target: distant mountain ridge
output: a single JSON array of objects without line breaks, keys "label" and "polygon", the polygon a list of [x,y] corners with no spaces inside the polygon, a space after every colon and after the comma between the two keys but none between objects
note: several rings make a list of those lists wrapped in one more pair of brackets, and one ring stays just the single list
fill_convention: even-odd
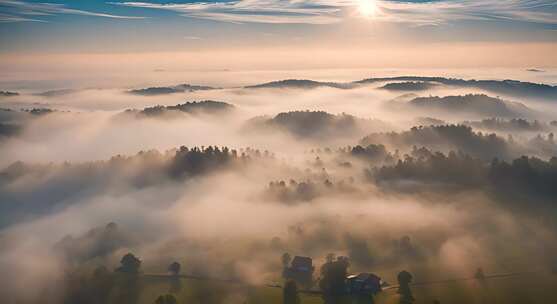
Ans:
[{"label": "distant mountain ridge", "polygon": [[436,83],[451,86],[455,86],[465,88],[473,88],[485,90],[497,94],[505,94],[520,97],[527,97],[540,98],[552,100],[557,100],[557,86],[545,84],[519,81],[515,80],[467,80],[454,78],[436,77],[406,76],[400,76],[398,77],[368,78],[354,82],[356,84],[368,84],[380,82],[397,81],[411,81]]},{"label": "distant mountain ridge", "polygon": [[[244,86],[243,89],[269,89],[278,88],[311,89],[327,87],[339,89],[351,89],[371,84],[382,84],[382,89],[394,91],[422,91],[442,85],[460,88],[469,88],[483,90],[490,93],[506,95],[514,97],[542,99],[548,101],[557,101],[557,86],[547,84],[513,80],[485,80],[465,79],[430,76],[397,76],[393,77],[373,77],[355,81],[345,82],[320,81],[308,79],[285,79]],[[178,93],[199,91],[218,90],[224,88],[201,85],[194,85],[185,83],[173,86],[156,86],[129,90],[125,93],[142,96],[154,96]],[[43,92],[34,95],[45,97],[54,97],[74,93],[79,90],[64,89]],[[0,91],[0,96],[17,96],[17,92]]]},{"label": "distant mountain ridge", "polygon": [[418,109],[430,111],[440,111],[448,113],[464,113],[490,117],[522,118],[527,117],[533,117],[536,113],[522,103],[507,101],[482,94],[467,94],[469,95],[450,96],[440,97],[436,96],[424,97],[418,97],[411,100],[407,103],[411,106]]},{"label": "distant mountain ridge", "polygon": [[423,91],[435,88],[438,84],[427,82],[419,82],[409,81],[407,82],[394,82],[388,83],[381,87],[381,89],[392,91]]},{"label": "distant mountain ridge", "polygon": [[352,87],[352,85],[348,83],[326,82],[317,81],[305,79],[288,79],[282,80],[269,82],[255,85],[245,86],[244,88],[250,89],[267,88],[290,88],[311,89],[321,87],[329,87],[341,89],[348,89]]},{"label": "distant mountain ridge", "polygon": [[215,87],[199,85],[180,84],[175,86],[161,87],[152,87],[139,89],[135,89],[127,91],[127,93],[135,95],[150,96],[170,94],[188,92],[200,91],[220,89]]},{"label": "distant mountain ridge", "polygon": [[[432,76],[396,76],[394,77],[375,77],[349,82],[342,82],[320,81],[308,79],[288,79],[272,81],[258,84],[243,86],[244,89],[276,88],[287,88],[310,89],[322,87],[327,87],[341,89],[348,89],[357,88],[363,85],[378,83],[386,83],[381,87],[388,90],[409,91],[425,90],[440,85],[451,86],[461,88],[473,88],[487,91],[491,93],[508,95],[518,97],[526,97],[557,101],[557,86],[547,84],[505,79],[507,80],[483,80],[451,78]],[[217,87],[202,85],[194,85],[186,83],[172,86],[158,86],[143,88],[133,89],[126,91],[128,94],[144,96],[153,96],[178,93],[222,89],[221,87]],[[78,91],[73,89],[60,89],[34,94],[38,96],[49,97],[54,97],[74,93]],[[0,91],[0,97],[17,96],[18,92]]]},{"label": "distant mountain ridge", "polygon": [[473,88],[483,90],[497,94],[503,94],[518,97],[538,98],[548,100],[557,101],[557,86],[539,83],[528,82],[513,80],[477,80],[473,79],[469,80],[454,78],[438,77],[416,76],[398,76],[396,77],[387,77],[369,78],[351,82],[324,82],[306,79],[289,79],[269,82],[260,84],[245,86],[246,89],[269,88],[288,88],[311,89],[322,87],[328,87],[342,89],[347,89],[356,88],[363,85],[385,82],[390,82],[407,83],[405,84],[398,84],[386,85],[382,88],[389,89],[407,89],[411,88],[421,90],[429,86],[443,85],[464,88]]},{"label": "distant mountain ridge", "polygon": [[178,104],[173,106],[164,106],[160,105],[149,107],[147,107],[142,110],[128,109],[123,113],[135,113],[142,116],[155,117],[163,115],[167,113],[181,113],[198,114],[202,113],[209,114],[224,113],[233,110],[235,107],[232,105],[225,102],[210,100],[206,100],[202,101],[198,101],[188,102],[182,104]]}]

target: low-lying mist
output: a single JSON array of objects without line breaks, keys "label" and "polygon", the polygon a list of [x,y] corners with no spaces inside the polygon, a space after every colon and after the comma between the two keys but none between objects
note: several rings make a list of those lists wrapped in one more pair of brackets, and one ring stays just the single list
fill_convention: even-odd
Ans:
[{"label": "low-lying mist", "polygon": [[[557,147],[553,135],[556,116],[522,96],[500,99],[482,90],[436,84],[403,83],[385,88],[386,81],[354,87],[287,87],[194,89],[187,87],[161,94],[130,94],[130,88],[91,89],[36,95],[27,92],[0,100],[0,269],[6,274],[0,281],[0,299],[7,303],[150,303],[168,290],[168,280],[155,278],[167,272],[168,265],[176,261],[182,265],[182,273],[216,280],[186,282],[173,292],[183,303],[257,303],[266,300],[259,288],[267,284],[282,284],[282,254],[313,257],[315,281],[329,254],[349,257],[351,273],[373,272],[389,283],[396,284],[398,271],[409,270],[417,283],[471,277],[479,267],[489,274],[526,273],[543,276],[542,287],[556,282],[555,277],[544,277],[557,263],[556,195],[557,171]],[[450,298],[443,287],[427,287],[416,295],[420,303],[434,299],[454,303],[483,303],[476,285],[451,286],[462,299]],[[511,304],[528,297],[530,303],[545,303],[555,295],[517,290],[513,284],[497,283],[492,292]],[[123,283],[112,274],[128,252],[141,259],[141,282]],[[411,104],[420,96],[435,104],[432,111]],[[393,302],[389,295],[380,296],[379,303]],[[106,290],[105,295],[91,290]]]}]

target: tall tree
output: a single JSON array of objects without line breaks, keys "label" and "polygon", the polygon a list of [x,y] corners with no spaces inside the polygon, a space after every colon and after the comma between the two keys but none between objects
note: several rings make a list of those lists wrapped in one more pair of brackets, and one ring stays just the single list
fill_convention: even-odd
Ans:
[{"label": "tall tree", "polygon": [[172,262],[168,267],[168,272],[173,275],[179,275],[181,270],[181,264],[177,262]]},{"label": "tall tree", "polygon": [[407,271],[402,271],[398,274],[397,278],[399,285],[398,293],[401,295],[400,302],[402,304],[408,304],[413,303],[415,299],[414,298],[412,294],[412,292],[410,288],[410,283],[412,282],[413,278],[412,274],[411,274]]},{"label": "tall tree", "polygon": [[167,295],[162,295],[157,298],[154,303],[155,304],[176,304],[178,303],[176,298],[173,295],[169,294],[165,294]]},{"label": "tall tree", "polygon": [[342,257],[338,257],[336,261],[328,262],[323,265],[321,269],[321,278],[319,285],[323,293],[323,298],[326,303],[338,303],[342,297],[342,296],[346,294],[346,282],[347,270],[349,266],[348,258],[340,256]]},{"label": "tall tree", "polygon": [[293,280],[287,280],[285,283],[283,290],[283,303],[286,304],[299,304],[300,300],[298,292],[298,288],[296,282]]},{"label": "tall tree", "polygon": [[138,273],[141,265],[141,260],[131,253],[127,253],[129,254],[124,255],[121,260],[121,266],[116,269],[117,272],[129,273],[136,274]]}]

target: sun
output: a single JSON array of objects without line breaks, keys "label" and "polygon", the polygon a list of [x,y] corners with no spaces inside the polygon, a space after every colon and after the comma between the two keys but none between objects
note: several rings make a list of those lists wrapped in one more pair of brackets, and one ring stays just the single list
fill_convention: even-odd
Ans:
[{"label": "sun", "polygon": [[359,4],[358,9],[359,13],[364,17],[369,18],[374,17],[377,12],[377,5],[376,0],[359,0]]}]

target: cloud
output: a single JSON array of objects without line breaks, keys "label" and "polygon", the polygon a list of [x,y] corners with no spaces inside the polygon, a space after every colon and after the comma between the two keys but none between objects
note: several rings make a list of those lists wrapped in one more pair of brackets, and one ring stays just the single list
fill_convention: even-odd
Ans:
[{"label": "cloud", "polygon": [[459,21],[507,21],[537,23],[542,24],[557,25],[557,5],[554,1],[542,0],[519,0],[507,1],[485,0],[458,0],[454,1],[380,1],[381,14],[378,18],[387,21],[414,23],[425,25],[437,25]]},{"label": "cloud", "polygon": [[0,13],[0,23],[13,22],[46,22],[41,20],[35,19],[22,17],[8,14],[4,14]]},{"label": "cloud", "polygon": [[343,7],[354,5],[357,1],[353,0],[341,1],[331,1],[327,0],[315,1],[292,1],[262,0],[258,1],[250,0],[239,0],[241,1],[218,2],[204,2],[163,4],[147,2],[132,2],[112,3],[114,4],[132,7],[159,9],[174,11],[184,16],[196,18],[235,23],[244,23],[248,22],[255,23],[300,24],[326,24],[335,23],[341,21],[341,11]]},{"label": "cloud", "polygon": [[29,3],[22,1],[0,0],[0,8],[4,7],[11,14],[0,14],[0,22],[22,22],[27,21],[46,22],[43,20],[25,17],[26,16],[48,16],[64,14],[100,17],[118,19],[143,19],[146,17],[136,16],[126,16],[95,12],[70,8],[63,4],[45,3]]},{"label": "cloud", "polygon": [[[319,0],[315,1],[303,0],[235,0],[231,1],[196,1],[184,3],[180,1],[173,3],[157,3],[149,1],[137,2],[108,2],[110,4],[134,8],[143,8],[173,11],[186,17],[233,23],[307,24],[331,24],[340,22],[354,14],[363,1],[359,0]],[[439,25],[462,21],[497,21],[537,23],[547,25],[557,25],[557,3],[549,0],[514,0],[508,1],[486,0],[409,0],[405,1],[393,0],[375,0],[376,10],[372,17],[374,21],[420,25]],[[141,19],[146,17],[109,14],[72,8],[64,4],[46,3],[32,3],[14,0],[0,0],[0,7],[7,8],[7,13],[0,14],[0,22],[44,21],[27,16],[47,16],[65,14],[120,19]]]},{"label": "cloud", "polygon": [[[347,16],[350,10],[355,11],[361,4],[361,0],[320,0],[316,1],[298,0],[238,0],[238,1],[178,3],[127,2],[111,3],[130,7],[147,8],[175,11],[183,16],[217,21],[237,23],[266,23],[287,24],[291,23],[308,24],[330,24],[340,22]],[[553,25],[557,25],[557,3],[546,0],[526,0],[498,1],[494,0],[414,1],[376,0],[377,10],[372,18],[377,21],[414,24],[419,25],[437,25],[465,20],[502,21],[528,22]]]}]

